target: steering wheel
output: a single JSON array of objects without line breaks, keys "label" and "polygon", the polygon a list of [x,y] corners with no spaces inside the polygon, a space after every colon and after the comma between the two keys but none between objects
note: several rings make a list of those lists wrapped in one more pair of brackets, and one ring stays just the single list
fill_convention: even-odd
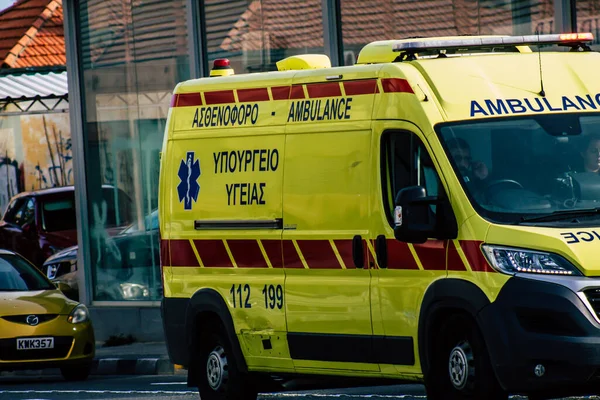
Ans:
[{"label": "steering wheel", "polygon": [[521,189],[523,189],[523,185],[518,182],[514,180],[508,179],[497,179],[491,181],[485,185],[485,189],[486,191],[490,189],[492,187],[503,184],[509,184],[517,187]]},{"label": "steering wheel", "polygon": [[483,191],[484,191],[488,196],[491,191],[491,188],[501,185],[505,184],[521,189],[523,189],[523,185],[518,182],[514,180],[508,179],[497,179],[491,181],[486,184]]}]

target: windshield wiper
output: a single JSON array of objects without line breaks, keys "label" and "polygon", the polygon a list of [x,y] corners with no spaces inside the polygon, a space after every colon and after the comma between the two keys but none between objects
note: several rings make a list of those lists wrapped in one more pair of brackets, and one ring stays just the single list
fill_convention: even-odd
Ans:
[{"label": "windshield wiper", "polygon": [[521,217],[519,222],[535,222],[552,221],[556,221],[573,217],[578,217],[585,216],[596,215],[600,214],[600,207],[595,208],[580,209],[568,210],[558,210],[551,213],[540,216],[526,217]]}]

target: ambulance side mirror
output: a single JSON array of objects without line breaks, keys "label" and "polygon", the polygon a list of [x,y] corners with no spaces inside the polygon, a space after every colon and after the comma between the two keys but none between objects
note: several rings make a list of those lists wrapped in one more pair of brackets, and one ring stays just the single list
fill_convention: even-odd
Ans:
[{"label": "ambulance side mirror", "polygon": [[427,196],[426,189],[421,186],[412,186],[400,190],[396,196],[394,216],[394,222],[395,226],[394,231],[396,239],[403,242],[414,243],[422,243],[426,242],[428,238],[445,239],[453,239],[457,237],[457,224],[449,202],[446,197],[431,196]]}]

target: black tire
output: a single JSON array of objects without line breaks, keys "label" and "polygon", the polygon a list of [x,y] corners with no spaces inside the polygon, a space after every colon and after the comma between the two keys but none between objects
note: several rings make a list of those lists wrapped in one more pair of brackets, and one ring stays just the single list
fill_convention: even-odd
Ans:
[{"label": "black tire", "polygon": [[506,400],[509,396],[500,386],[492,368],[488,353],[482,336],[474,321],[466,315],[456,314],[446,319],[442,324],[439,332],[429,345],[432,346],[432,362],[430,370],[425,379],[427,398],[431,400]]},{"label": "black tire", "polygon": [[199,343],[198,387],[201,400],[256,400],[257,396],[257,390],[250,380],[248,375],[241,372],[238,366],[240,362],[235,357],[233,353],[231,344],[222,326],[219,324],[202,336]]},{"label": "black tire", "polygon": [[90,373],[91,369],[91,364],[88,363],[84,364],[74,365],[62,367],[60,368],[61,374],[65,380],[70,381],[83,381],[87,379]]}]

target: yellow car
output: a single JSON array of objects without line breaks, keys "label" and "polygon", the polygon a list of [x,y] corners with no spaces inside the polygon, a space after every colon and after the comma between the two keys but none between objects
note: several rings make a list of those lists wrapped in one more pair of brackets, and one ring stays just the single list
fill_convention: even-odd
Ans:
[{"label": "yellow car", "polygon": [[59,368],[64,378],[68,380],[85,380],[89,375],[95,351],[95,341],[93,328],[87,308],[83,305],[69,299],[36,268],[21,256],[11,251],[0,250],[0,370]]}]

